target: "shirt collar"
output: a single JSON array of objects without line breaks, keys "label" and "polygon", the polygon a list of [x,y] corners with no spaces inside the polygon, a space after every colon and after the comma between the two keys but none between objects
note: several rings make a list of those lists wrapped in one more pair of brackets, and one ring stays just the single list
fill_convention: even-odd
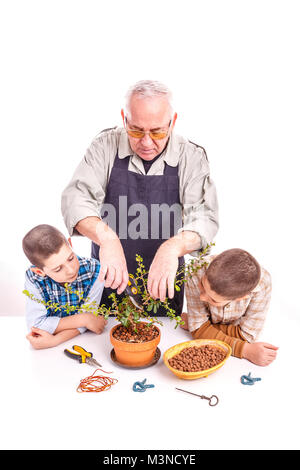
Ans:
[{"label": "shirt collar", "polygon": [[[167,146],[161,155],[162,159],[170,166],[176,167],[178,164],[180,152],[180,143],[182,142],[182,138],[175,134],[171,133]],[[126,158],[127,157],[136,155],[139,159],[141,158],[132,151],[127,135],[126,130],[122,128],[120,135],[119,143],[118,148],[118,155],[120,159]]]}]

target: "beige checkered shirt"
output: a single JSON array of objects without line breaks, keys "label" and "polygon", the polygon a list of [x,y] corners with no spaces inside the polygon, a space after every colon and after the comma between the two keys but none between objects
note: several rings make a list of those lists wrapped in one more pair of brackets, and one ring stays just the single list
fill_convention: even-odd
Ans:
[{"label": "beige checkered shirt", "polygon": [[[229,324],[239,326],[241,334],[248,342],[252,342],[256,340],[263,327],[266,315],[271,298],[272,285],[270,274],[261,266],[261,278],[256,288],[244,299],[230,302],[223,307],[216,307],[200,300],[200,293],[199,282],[208,266],[200,270],[189,279],[186,284],[186,293],[188,320],[189,330],[192,332],[199,328],[208,321],[214,324]],[[207,256],[205,259],[209,264],[215,256]]]}]

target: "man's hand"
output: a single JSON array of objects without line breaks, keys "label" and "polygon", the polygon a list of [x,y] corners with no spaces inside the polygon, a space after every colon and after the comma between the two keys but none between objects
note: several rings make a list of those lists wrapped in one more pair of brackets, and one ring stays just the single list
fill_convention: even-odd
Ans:
[{"label": "man's hand", "polygon": [[34,349],[42,349],[52,347],[56,345],[55,342],[55,335],[51,334],[48,332],[44,330],[35,327],[31,327],[31,332],[25,337],[27,338]]},{"label": "man's hand", "polygon": [[103,331],[107,323],[107,320],[101,315],[97,316],[91,313],[87,313],[89,314],[86,314],[86,320],[85,324],[87,329],[97,334],[101,334]]},{"label": "man's hand", "polygon": [[92,241],[100,246],[99,257],[101,265],[99,277],[100,282],[105,282],[105,287],[109,287],[113,289],[117,289],[117,293],[120,294],[125,290],[128,282],[128,274],[126,261],[123,249],[120,241],[116,233],[105,223],[97,217],[90,216],[79,221],[75,227],[76,230],[81,234],[88,237]]},{"label": "man's hand", "polygon": [[200,248],[200,238],[197,233],[189,231],[183,231],[163,243],[159,248],[150,267],[148,278],[148,289],[149,293],[154,299],[158,298],[163,302],[166,298],[166,292],[168,289],[168,298],[174,298],[174,283],[178,266],[178,258]]},{"label": "man's hand", "polygon": [[100,245],[99,257],[101,266],[100,273],[98,278],[100,282],[105,282],[105,287],[115,289],[117,289],[117,294],[121,294],[125,289],[127,285],[128,281],[128,273],[126,261],[123,249],[121,243],[119,239],[112,240],[106,241]]},{"label": "man's hand", "polygon": [[277,353],[278,347],[275,346],[268,343],[260,342],[254,343],[246,343],[243,348],[243,358],[244,358],[259,366],[266,366],[275,360]]},{"label": "man's hand", "polygon": [[166,292],[168,289],[168,298],[174,298],[174,283],[176,274],[178,267],[178,251],[176,244],[170,243],[167,241],[161,245],[156,254],[150,267],[148,278],[148,284],[147,286],[150,296],[155,299],[159,298],[163,302],[166,298]]}]

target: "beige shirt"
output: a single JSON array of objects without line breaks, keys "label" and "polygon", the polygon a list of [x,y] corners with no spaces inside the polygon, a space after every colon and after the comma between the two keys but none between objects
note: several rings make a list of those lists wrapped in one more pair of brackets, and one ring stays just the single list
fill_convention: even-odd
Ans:
[{"label": "beige shirt", "polygon": [[240,327],[240,331],[242,335],[248,342],[252,342],[256,340],[263,327],[271,298],[272,284],[270,274],[261,266],[261,277],[259,282],[255,289],[247,296],[241,300],[231,301],[223,307],[216,307],[200,300],[200,280],[214,256],[208,256],[203,260],[208,262],[207,266],[202,268],[189,279],[185,285],[185,289],[187,303],[188,325],[191,332],[199,328],[209,320],[212,324],[231,324]]},{"label": "beige shirt", "polygon": [[[62,197],[62,212],[66,226],[71,236],[75,233],[74,228],[79,221],[89,216],[99,216],[101,208],[105,198],[106,189],[117,152],[120,159],[130,156],[128,170],[140,174],[145,174],[143,163],[142,159],[132,151],[124,128],[113,128],[101,132],[92,142],[83,159],[76,169],[70,182],[63,192]],[[213,241],[218,229],[218,207],[216,191],[214,184],[210,177],[208,160],[204,149],[173,133],[172,133],[166,148],[159,158],[153,163],[147,175],[163,175],[165,163],[174,167],[178,165],[180,200],[183,209],[182,216],[183,220],[182,227],[179,231],[186,230],[197,232],[201,238],[201,248]]]}]

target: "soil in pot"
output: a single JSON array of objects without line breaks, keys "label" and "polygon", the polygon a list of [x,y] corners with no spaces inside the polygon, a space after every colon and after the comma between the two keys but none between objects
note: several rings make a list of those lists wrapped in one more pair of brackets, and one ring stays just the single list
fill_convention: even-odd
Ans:
[{"label": "soil in pot", "polygon": [[210,345],[206,345],[198,347],[189,347],[184,349],[179,353],[169,359],[169,365],[175,369],[180,370],[186,372],[194,372],[204,370],[206,370],[215,366],[224,360],[226,356],[226,352],[222,349],[218,347]]},{"label": "soil in pot", "polygon": [[117,326],[113,333],[113,337],[118,340],[121,341],[138,343],[142,342],[151,341],[159,336],[159,331],[154,325],[148,326],[144,323],[139,323],[133,328],[127,328],[122,325]]}]

